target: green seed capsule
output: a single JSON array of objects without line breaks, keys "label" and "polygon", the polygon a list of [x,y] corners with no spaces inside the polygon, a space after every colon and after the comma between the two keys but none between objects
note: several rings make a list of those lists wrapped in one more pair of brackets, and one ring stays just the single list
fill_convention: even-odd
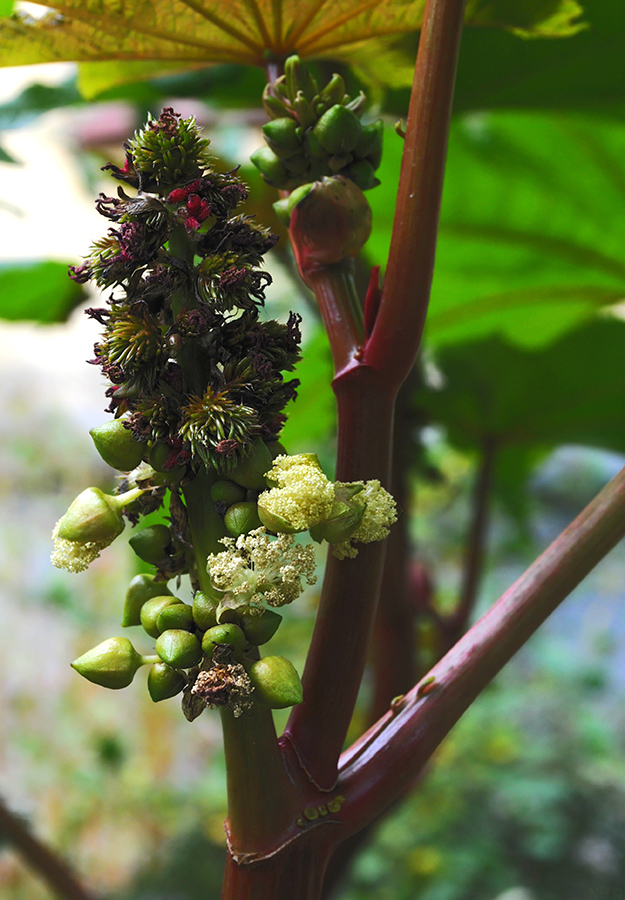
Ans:
[{"label": "green seed capsule", "polygon": [[197,627],[201,630],[206,630],[216,625],[217,601],[202,591],[197,591],[194,597],[192,609],[194,621]]},{"label": "green seed capsule", "polygon": [[258,646],[266,643],[273,637],[281,623],[282,619],[281,615],[271,610],[266,610],[259,614],[255,615],[248,612],[242,614],[240,618],[240,624],[249,643],[255,646]]},{"label": "green seed capsule", "polygon": [[249,676],[256,691],[257,699],[271,708],[277,709],[286,708],[301,703],[303,698],[301,681],[297,672],[291,662],[283,657],[272,656],[263,658],[255,662],[248,671]]},{"label": "green seed capsule", "polygon": [[147,680],[148,688],[151,698],[154,702],[158,702],[173,697],[182,691],[186,685],[187,681],[183,674],[162,661],[154,664],[149,671]]},{"label": "green seed capsule", "polygon": [[146,446],[137,441],[130,430],[126,428],[122,419],[115,419],[102,425],[92,428],[89,433],[99,454],[106,463],[114,468],[124,472],[130,471],[140,464]]},{"label": "green seed capsule", "polygon": [[320,100],[325,104],[326,108],[330,108],[336,104],[340,104],[345,94],[345,83],[343,77],[335,73],[328,83],[319,93]]},{"label": "green seed capsule", "polygon": [[273,460],[266,444],[260,437],[253,441],[253,450],[229,475],[230,479],[246,489],[255,490],[264,489],[266,485],[264,475],[272,466]]},{"label": "green seed capsule", "polygon": [[235,537],[246,534],[254,529],[261,527],[262,524],[258,514],[257,505],[255,502],[243,502],[232,505],[226,512],[224,518],[224,523],[229,533]]},{"label": "green seed capsule", "polygon": [[187,631],[179,629],[169,629],[161,634],[156,641],[156,652],[162,661],[175,668],[191,668],[200,662],[202,655],[200,643],[197,637]]},{"label": "green seed capsule", "polygon": [[123,637],[114,637],[101,643],[71,663],[72,667],[88,680],[92,682],[111,689],[120,689],[130,685],[138,668],[144,664],[144,659],[134,648],[129,640]]},{"label": "green seed capsule", "polygon": [[356,147],[361,136],[362,128],[360,121],[352,111],[343,106],[336,104],[327,111],[319,120],[314,128],[314,133],[322,147],[330,154],[349,153]]},{"label": "green seed capsule", "polygon": [[215,626],[207,630],[204,635],[202,641],[202,650],[207,658],[212,658],[216,645],[227,644],[232,646],[236,656],[240,656],[245,648],[246,642],[246,638],[245,634],[240,627],[232,623],[223,623]]},{"label": "green seed capsule", "polygon": [[157,582],[152,574],[139,574],[132,579],[127,590],[122,617],[122,628],[140,624],[140,614],[143,604],[155,596],[163,596],[171,594],[164,581]]},{"label": "green seed capsule", "polygon": [[171,542],[171,533],[168,527],[163,524],[157,524],[144,529],[136,533],[129,541],[130,545],[139,558],[151,564],[158,564],[166,555],[166,549]]},{"label": "green seed capsule", "polygon": [[211,495],[213,500],[223,502],[230,506],[245,499],[245,489],[232,481],[228,480],[221,480],[214,483],[211,488]]},{"label": "green seed capsule", "polygon": [[174,605],[180,604],[180,600],[172,595],[162,595],[154,597],[143,604],[140,614],[140,622],[147,634],[154,638],[158,638],[161,632],[157,624],[158,616],[166,607]]},{"label": "green seed capsule", "polygon": [[166,607],[157,615],[156,626],[161,634],[169,629],[180,629],[192,632],[195,627],[192,608],[189,604],[177,603]]},{"label": "green seed capsule", "polygon": [[375,174],[374,168],[370,162],[366,159],[361,159],[342,169],[341,174],[350,179],[363,191],[371,189],[380,183]]}]

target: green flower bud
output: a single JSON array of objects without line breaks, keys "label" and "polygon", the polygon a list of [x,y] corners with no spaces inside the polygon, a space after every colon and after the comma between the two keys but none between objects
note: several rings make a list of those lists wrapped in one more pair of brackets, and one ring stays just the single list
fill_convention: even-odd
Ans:
[{"label": "green flower bud", "polygon": [[131,431],[126,428],[122,419],[114,419],[104,424],[93,428],[89,432],[99,454],[108,465],[123,472],[129,472],[141,463],[145,446],[137,441]]},{"label": "green flower bud", "polygon": [[105,494],[99,489],[92,487],[85,490],[74,500],[65,514],[59,521],[56,531],[56,535],[63,540],[79,542],[98,542],[105,541],[110,542],[124,530],[124,523],[118,497]]},{"label": "green flower bud", "polygon": [[327,152],[321,145],[313,130],[310,129],[305,132],[305,145],[309,156],[313,158],[326,160],[328,156]]},{"label": "green flower bud", "polygon": [[281,159],[287,159],[297,153],[301,150],[301,144],[297,134],[298,126],[294,119],[286,117],[282,118],[277,118],[265,124],[262,129],[266,142],[273,152]]},{"label": "green flower bud", "polygon": [[226,512],[224,518],[225,525],[229,533],[235,537],[237,537],[242,534],[246,534],[252,530],[261,527],[262,523],[259,517],[256,502],[242,502],[230,506]]},{"label": "green flower bud", "polygon": [[127,590],[122,615],[122,628],[140,624],[140,614],[143,604],[153,597],[171,594],[165,582],[157,582],[154,575],[148,574],[139,574],[132,579]]},{"label": "green flower bud", "polygon": [[380,183],[375,174],[374,168],[368,160],[363,159],[355,162],[340,171],[343,176],[352,180],[361,191],[368,190],[376,186]]},{"label": "green flower bud", "polygon": [[163,662],[159,662],[154,664],[149,671],[147,680],[148,688],[151,698],[154,702],[158,702],[173,697],[182,691],[187,683],[185,676],[180,672]]},{"label": "green flower bud", "polygon": [[167,555],[166,549],[171,542],[171,533],[168,527],[163,524],[157,524],[139,531],[128,542],[139,558],[151,564],[157,564]]},{"label": "green flower bud", "polygon": [[261,438],[254,439],[252,453],[243,459],[233,471],[229,473],[229,478],[244,488],[254,490],[264,489],[265,485],[264,475],[272,467],[272,458],[266,444]]},{"label": "green flower bud", "polygon": [[302,90],[298,92],[293,102],[294,109],[297,119],[302,127],[307,128],[315,124],[317,117],[313,104],[307,98]]},{"label": "green flower bud", "polygon": [[147,660],[136,651],[129,640],[124,637],[115,637],[104,641],[71,663],[72,667],[89,681],[113,689],[120,689],[128,686],[132,681],[136,672]]},{"label": "green flower bud", "polygon": [[280,626],[282,619],[281,615],[271,610],[265,610],[259,614],[254,614],[247,612],[243,613],[240,618],[240,623],[249,643],[255,646],[263,645],[272,638]]},{"label": "green flower bud", "polygon": [[197,591],[194,597],[192,609],[195,623],[200,630],[206,630],[216,625],[217,621],[217,609],[218,601],[201,591]]},{"label": "green flower bud", "polygon": [[362,191],[350,180],[341,176],[333,176],[314,183],[311,190],[292,209],[290,228],[292,241],[299,268],[304,280],[319,267],[337,263],[347,258],[357,256],[368,239],[371,229],[371,209]]},{"label": "green flower bud", "polygon": [[301,177],[306,172],[308,165],[308,161],[304,153],[295,155],[284,161],[285,168],[290,178],[302,180]]},{"label": "green flower bud", "polygon": [[269,147],[261,147],[252,154],[250,159],[253,164],[260,172],[267,183],[277,188],[281,188],[288,182],[288,175],[284,164]]},{"label": "green flower bud", "polygon": [[329,517],[322,522],[314,526],[310,530],[311,537],[318,542],[325,540],[330,543],[337,543],[348,540],[356,532],[362,521],[366,507],[366,502],[351,499],[364,490],[364,484],[342,484],[335,487],[335,496]]},{"label": "green flower bud", "polygon": [[157,624],[159,614],[167,607],[176,604],[180,604],[180,600],[174,596],[170,595],[161,595],[152,598],[143,604],[140,614],[140,622],[147,634],[154,638],[158,638],[161,632]]},{"label": "green flower bud", "polygon": [[268,530],[275,533],[292,534],[299,533],[308,530],[303,525],[299,527],[290,522],[282,516],[275,512],[265,508],[260,497],[257,505],[257,509],[260,521]]},{"label": "green flower bud", "polygon": [[274,202],[273,207],[281,222],[288,227],[290,223],[291,215],[296,205],[308,195],[314,188],[314,183],[308,183],[295,188],[287,198]]},{"label": "green flower bud", "polygon": [[267,84],[263,92],[262,102],[265,110],[270,118],[283,117],[288,112],[286,104],[272,93],[272,84]]},{"label": "green flower bud", "polygon": [[362,128],[360,121],[356,115],[346,107],[335,103],[319,120],[315,126],[314,133],[322,147],[330,154],[345,153],[350,153],[357,145],[361,136]]},{"label": "green flower bud", "polygon": [[286,60],[284,69],[287,94],[293,103],[299,93],[302,93],[306,100],[312,101],[317,93],[317,84],[305,65],[303,64],[298,56],[295,53]]},{"label": "green flower bud", "polygon": [[334,74],[327,84],[319,93],[319,98],[324,104],[326,108],[332,107],[336,104],[340,104],[345,96],[346,91],[344,79],[339,74]]},{"label": "green flower bud", "polygon": [[290,661],[285,658],[277,656],[269,656],[256,661],[249,669],[248,674],[256,692],[256,699],[273,709],[286,708],[301,703],[303,698],[302,687],[299,675]]},{"label": "green flower bud", "polygon": [[162,661],[175,668],[191,668],[200,662],[202,655],[200,643],[197,637],[185,630],[177,629],[169,629],[161,634],[156,641],[156,652]]},{"label": "green flower bud", "polygon": [[211,495],[213,500],[223,502],[230,506],[233,504],[243,501],[245,497],[245,490],[240,486],[229,480],[221,480],[214,483],[211,488]]},{"label": "green flower bud", "polygon": [[179,629],[193,632],[195,625],[193,615],[192,606],[181,602],[164,607],[156,618],[156,626],[161,634],[170,629]]},{"label": "green flower bud", "polygon": [[247,642],[245,634],[241,628],[235,624],[231,623],[224,623],[215,626],[207,630],[204,635],[202,641],[202,651],[208,659],[212,658],[215,650],[216,645],[231,645],[236,657],[241,656]]},{"label": "green flower bud", "polygon": [[371,124],[363,126],[361,136],[353,152],[356,159],[367,159],[376,170],[380,164],[382,155],[384,128],[383,120],[378,120]]}]

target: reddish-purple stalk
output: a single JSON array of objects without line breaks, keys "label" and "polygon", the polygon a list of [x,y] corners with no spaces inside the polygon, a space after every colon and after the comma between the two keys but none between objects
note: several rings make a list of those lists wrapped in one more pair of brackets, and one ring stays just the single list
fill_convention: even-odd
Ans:
[{"label": "reddish-purple stalk", "polygon": [[13,845],[30,867],[38,873],[54,893],[66,900],[97,900],[96,895],[87,890],[66,862],[50,848],[33,835],[20,818],[10,811],[0,799],[0,835]]},{"label": "reddish-purple stalk", "polygon": [[432,669],[428,676],[432,681],[424,690],[419,684],[409,692],[398,707],[380,720],[342,756],[339,786],[347,798],[342,815],[347,837],[378,817],[395,798],[403,794],[451,728],[485,687],[545,620],[625,534],[625,467],[510,588]]}]

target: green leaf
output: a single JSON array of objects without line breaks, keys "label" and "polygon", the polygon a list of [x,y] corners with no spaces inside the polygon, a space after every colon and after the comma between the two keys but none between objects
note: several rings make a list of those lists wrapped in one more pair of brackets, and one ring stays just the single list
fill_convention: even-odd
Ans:
[{"label": "green leaf", "polygon": [[12,14],[14,5],[14,0],[0,0],[0,18],[8,17]]},{"label": "green leaf", "polygon": [[[188,66],[225,62],[264,66],[268,53],[280,58],[296,51],[305,58],[328,57],[348,62],[382,52],[383,45],[420,28],[425,0],[374,0],[362,4],[361,0],[336,0],[331,4],[311,0],[295,3],[290,0],[235,0],[226,6],[219,0],[153,0],[149,4],[139,0],[120,4],[118,0],[64,0],[36,21],[20,11],[10,20],[0,21],[0,43],[3,47],[3,66],[65,60],[92,62],[115,60],[141,62],[160,60]],[[575,0],[469,0],[466,22],[483,26],[502,26],[527,36],[566,36],[580,29],[581,8]]]},{"label": "green leaf", "polygon": [[[155,62],[138,60],[128,61],[113,60],[101,62],[80,62],[77,84],[81,96],[87,100],[91,100],[113,87],[139,81],[144,81],[164,74],[164,67],[162,62]],[[166,66],[167,74],[172,74],[180,69],[189,70],[188,64],[176,64],[172,62]]]},{"label": "green leaf", "polygon": [[20,320],[29,320],[48,324],[65,321],[74,308],[84,300],[86,295],[81,286],[70,280],[67,273],[67,264],[49,261],[17,263],[0,266],[0,318],[13,321]]},{"label": "green leaf", "polygon": [[[625,296],[625,264],[622,239],[625,208],[625,128],[618,123],[579,115],[509,112],[467,115],[454,123],[451,133],[436,264],[427,330],[430,342],[439,345],[475,339],[496,333],[527,347],[545,344]],[[374,262],[386,260],[392,225],[393,206],[402,148],[402,141],[391,132],[387,136],[383,164],[378,173],[384,186],[369,193],[374,216],[374,232],[366,247]]]},{"label": "green leaf", "polygon": [[623,373],[625,342],[625,321],[606,317],[569,332],[549,347],[531,350],[519,348],[495,336],[476,342],[441,348],[435,357],[444,377],[444,386],[439,390],[421,390],[415,401],[429,413],[433,421],[444,425],[452,442],[464,449],[480,448],[488,437],[500,448],[514,447],[537,451],[563,444],[580,444],[625,453],[625,428],[623,417],[625,406],[625,380]]},{"label": "green leaf", "polygon": [[76,87],[74,79],[59,85],[51,86],[36,83],[30,85],[11,101],[0,105],[0,129],[6,130],[24,126],[39,115],[60,106],[68,106],[81,103],[82,99]]},{"label": "green leaf", "polygon": [[11,164],[19,164],[19,161],[0,145],[0,162]]}]

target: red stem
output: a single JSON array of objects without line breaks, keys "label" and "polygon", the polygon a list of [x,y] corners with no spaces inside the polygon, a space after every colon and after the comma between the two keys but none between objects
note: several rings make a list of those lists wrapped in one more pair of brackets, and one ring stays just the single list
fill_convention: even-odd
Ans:
[{"label": "red stem", "polygon": [[450,119],[463,20],[465,0],[427,0],[420,39],[408,118],[393,231],[381,302],[373,332],[367,344],[365,361],[399,383],[405,379],[413,365],[426,318],[433,272]]},{"label": "red stem", "polygon": [[406,697],[401,709],[387,713],[343,755],[339,788],[347,799],[341,813],[348,836],[375,819],[394,799],[402,794],[427,762],[446,734],[485,687],[560,603],[625,534],[625,467],[493,606],[431,670],[434,681],[431,692],[420,696],[418,684]]},{"label": "red stem", "polygon": [[87,890],[79,881],[67,863],[32,834],[19,817],[14,814],[0,800],[0,833],[23,857],[28,864],[40,874],[54,893],[63,900],[96,900],[96,895]]}]

